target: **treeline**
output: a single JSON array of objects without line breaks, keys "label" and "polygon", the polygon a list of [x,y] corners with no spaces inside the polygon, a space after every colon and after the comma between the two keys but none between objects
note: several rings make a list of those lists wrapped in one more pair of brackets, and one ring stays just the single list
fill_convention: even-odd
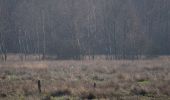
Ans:
[{"label": "treeline", "polygon": [[7,59],[7,53],[17,53],[26,58],[27,55],[38,55],[40,59],[46,59],[50,56],[55,56],[56,59],[82,59],[87,56],[91,59],[95,59],[95,55],[105,55],[107,59],[137,59],[145,56],[170,55],[170,24],[169,26],[170,18],[170,0],[0,0],[0,50],[1,58],[5,60]]}]

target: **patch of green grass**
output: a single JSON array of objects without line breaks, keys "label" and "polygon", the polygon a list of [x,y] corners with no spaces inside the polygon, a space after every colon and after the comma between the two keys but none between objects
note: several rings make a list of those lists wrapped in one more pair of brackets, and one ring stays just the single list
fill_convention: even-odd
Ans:
[{"label": "patch of green grass", "polygon": [[75,100],[75,98],[70,96],[66,96],[56,97],[51,96],[50,99],[51,100]]},{"label": "patch of green grass", "polygon": [[19,77],[15,75],[9,75],[7,76],[8,80],[15,80],[19,79]]},{"label": "patch of green grass", "polygon": [[146,85],[152,83],[148,80],[139,80],[138,83],[142,85]]},{"label": "patch of green grass", "polygon": [[104,78],[100,77],[96,75],[92,77],[92,80],[97,81],[104,81]]}]

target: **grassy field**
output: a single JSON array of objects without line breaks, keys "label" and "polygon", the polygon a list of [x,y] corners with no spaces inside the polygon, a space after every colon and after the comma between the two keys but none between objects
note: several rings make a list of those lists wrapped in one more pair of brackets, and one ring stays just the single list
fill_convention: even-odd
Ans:
[{"label": "grassy field", "polygon": [[[101,60],[87,61],[89,60],[79,61],[71,61],[73,60],[65,61],[19,61],[14,61],[0,62],[0,100],[80,100],[89,99],[112,100],[170,100],[170,57],[158,57],[158,58],[143,60],[115,60],[111,61]],[[41,81],[42,89],[42,93],[38,93],[37,82],[39,80]]]}]

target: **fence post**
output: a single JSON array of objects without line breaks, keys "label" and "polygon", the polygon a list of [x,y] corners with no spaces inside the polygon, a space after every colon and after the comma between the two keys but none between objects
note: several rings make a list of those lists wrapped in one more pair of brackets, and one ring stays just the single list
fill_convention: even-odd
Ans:
[{"label": "fence post", "polygon": [[42,81],[38,80],[38,88],[40,94],[41,92],[41,82]]},{"label": "fence post", "polygon": [[96,88],[96,84],[95,81],[93,87]]}]

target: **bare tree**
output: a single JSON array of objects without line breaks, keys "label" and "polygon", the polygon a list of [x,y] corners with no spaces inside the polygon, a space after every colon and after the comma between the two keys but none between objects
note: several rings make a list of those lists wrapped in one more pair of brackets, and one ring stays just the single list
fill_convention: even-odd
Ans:
[{"label": "bare tree", "polygon": [[42,59],[44,60],[46,57],[46,38],[45,25],[45,13],[42,9],[42,25],[43,39],[43,52]]},{"label": "bare tree", "polygon": [[36,48],[36,52],[38,56],[38,60],[40,60],[40,37],[38,27],[40,25],[36,24],[36,33],[37,41],[36,39],[37,43]]}]

